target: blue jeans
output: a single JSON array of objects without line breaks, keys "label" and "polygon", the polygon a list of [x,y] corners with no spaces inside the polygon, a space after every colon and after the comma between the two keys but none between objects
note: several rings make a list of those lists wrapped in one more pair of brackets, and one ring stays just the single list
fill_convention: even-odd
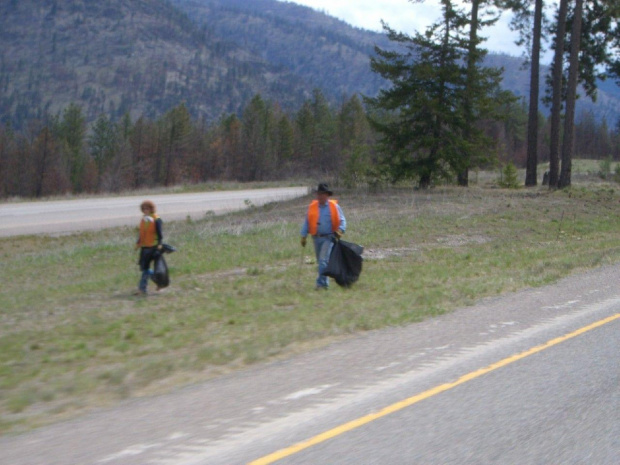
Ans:
[{"label": "blue jeans", "polygon": [[139,286],[138,286],[140,291],[145,292],[147,291],[148,280],[154,273],[152,269],[147,269],[142,271],[141,280],[140,278]]},{"label": "blue jeans", "polygon": [[329,284],[327,277],[322,274],[327,267],[330,255],[333,245],[333,235],[329,235],[324,237],[314,236],[313,237],[316,257],[318,265],[318,276],[316,282],[316,287],[323,287],[327,288]]},{"label": "blue jeans", "polygon": [[142,275],[138,286],[140,291],[146,292],[149,278],[153,276],[154,272],[151,268],[151,264],[153,260],[153,256],[156,249],[155,247],[144,247],[140,249],[140,254],[138,263],[142,272]]}]

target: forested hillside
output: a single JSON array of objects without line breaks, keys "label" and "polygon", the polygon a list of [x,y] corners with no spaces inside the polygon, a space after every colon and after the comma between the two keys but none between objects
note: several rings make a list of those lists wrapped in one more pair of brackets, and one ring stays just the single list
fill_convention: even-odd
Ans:
[{"label": "forested hillside", "polygon": [[385,48],[390,46],[385,35],[354,28],[339,20],[297,4],[272,0],[170,0],[216,37],[235,42],[271,63],[282,66],[302,78],[312,87],[321,89],[331,100],[338,101],[345,95],[357,93],[374,96],[381,87],[386,85],[385,81],[370,71],[369,56],[373,53],[375,44]]},{"label": "forested hillside", "polygon": [[[228,114],[239,113],[256,94],[276,102],[285,110],[294,111],[309,97],[314,89],[320,89],[332,104],[339,104],[346,98],[358,93],[374,96],[386,82],[370,70],[369,59],[375,45],[385,48],[390,46],[383,34],[357,29],[322,13],[293,3],[266,0],[4,0],[0,5],[0,121],[21,129],[29,120],[59,113],[73,103],[81,106],[87,122],[91,123],[102,113],[117,121],[126,112],[134,119],[143,116],[155,119],[184,101],[191,117],[212,122]],[[520,96],[528,96],[528,71],[521,68],[522,58],[492,54],[487,57],[488,65],[505,67],[503,87]],[[602,85],[597,104],[593,106],[588,98],[581,99],[578,114],[583,110],[593,111],[598,120],[604,117],[613,125],[620,115],[620,89],[613,82]]]},{"label": "forested hillside", "polygon": [[[80,192],[107,192],[208,181],[264,181],[305,177],[328,178],[347,185],[393,182],[400,174],[386,168],[386,154],[396,153],[384,143],[382,128],[394,115],[372,102],[385,91],[393,90],[370,68],[374,46],[402,53],[387,36],[357,29],[317,11],[291,3],[272,0],[4,0],[0,6],[0,197],[37,197]],[[468,132],[477,131],[481,143],[468,170],[512,164],[524,167],[526,156],[527,103],[506,96],[478,115]],[[620,158],[620,91],[614,82],[603,83],[596,107],[583,97],[578,108],[575,145],[576,155],[607,160]],[[522,59],[503,55],[487,55],[484,65],[504,69],[503,77],[481,86],[500,97],[502,87],[523,98],[528,95],[528,71],[521,68]],[[449,104],[433,110],[447,111],[452,121],[473,121],[471,117],[453,114],[463,108],[462,61],[455,60],[452,84],[443,85],[455,92]],[[539,162],[549,161],[550,122],[543,117],[538,125]],[[454,182],[464,150],[452,149],[454,166],[430,176],[428,182]],[[396,154],[408,163],[432,150],[406,147]],[[406,108],[428,111],[435,99],[424,95]],[[408,98],[431,87],[418,82],[403,93]],[[453,127],[453,138],[435,137],[437,141],[464,140],[462,127]],[[427,116],[417,120],[416,131],[428,122],[448,121]],[[424,55],[406,55],[413,68],[421,65]],[[414,180],[420,173],[412,172],[406,175]],[[404,116],[405,127],[412,127],[411,121]],[[416,135],[411,143],[425,139]]]},{"label": "forested hillside", "polygon": [[81,106],[88,121],[92,121],[103,113],[116,119],[128,111],[133,117],[159,115],[183,101],[187,102],[192,115],[213,120],[226,113],[236,112],[257,93],[276,99],[283,105],[298,103],[304,98],[305,86],[289,72],[268,63],[234,43],[222,41],[198,27],[182,12],[163,0],[14,0],[0,2],[0,119],[19,127],[32,118],[39,118],[47,112],[56,113],[73,103]]}]

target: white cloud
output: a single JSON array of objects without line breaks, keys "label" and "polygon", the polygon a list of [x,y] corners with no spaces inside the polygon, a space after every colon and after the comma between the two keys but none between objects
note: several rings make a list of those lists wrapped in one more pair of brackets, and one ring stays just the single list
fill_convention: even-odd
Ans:
[{"label": "white cloud", "polygon": [[[354,26],[370,30],[381,31],[381,20],[386,21],[391,28],[412,35],[415,31],[422,32],[431,24],[441,17],[441,11],[438,0],[427,0],[422,3],[417,3],[406,0],[283,0],[305,5],[343,20]],[[487,39],[483,46],[494,52],[501,52],[517,56],[522,55],[522,50],[514,44],[517,35],[508,28],[509,16],[505,13],[496,25],[484,31],[483,34]]]}]

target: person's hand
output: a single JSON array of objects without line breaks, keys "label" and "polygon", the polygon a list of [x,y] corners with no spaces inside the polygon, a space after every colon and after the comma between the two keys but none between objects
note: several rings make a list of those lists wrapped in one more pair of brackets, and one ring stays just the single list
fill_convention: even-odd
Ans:
[{"label": "person's hand", "polygon": [[300,243],[303,248],[304,247],[306,246],[307,239],[304,235],[302,238],[301,236]]},{"label": "person's hand", "polygon": [[137,242],[134,246],[134,250],[138,250],[140,247],[140,246]]},{"label": "person's hand", "polygon": [[337,229],[334,233],[335,238],[338,240],[342,237],[343,233],[340,229],[338,231]]},{"label": "person's hand", "polygon": [[161,244],[160,243],[157,247],[157,250],[160,251],[163,249],[163,245]]}]

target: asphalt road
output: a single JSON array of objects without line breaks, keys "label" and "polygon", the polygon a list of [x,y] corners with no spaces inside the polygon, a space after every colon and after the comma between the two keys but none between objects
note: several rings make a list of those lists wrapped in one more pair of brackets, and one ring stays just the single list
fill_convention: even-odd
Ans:
[{"label": "asphalt road", "polygon": [[285,200],[305,195],[309,192],[306,187],[289,187],[200,193],[152,195],[150,196],[133,196],[55,201],[6,203],[0,205],[0,237],[40,233],[53,234],[61,234],[84,230],[98,230],[102,228],[127,225],[136,225],[141,215],[139,208],[140,203],[147,198],[156,203],[158,213],[167,221],[185,219],[189,216],[195,219],[201,218],[209,213],[218,214],[246,208],[250,205],[259,206],[272,202]]},{"label": "asphalt road", "polygon": [[620,264],[571,277],[546,288],[532,289],[496,298],[408,327],[369,332],[284,361],[261,365],[166,395],[130,401],[114,409],[97,411],[75,420],[40,429],[24,435],[0,438],[0,465],[84,465],[91,464],[134,465],[337,464],[592,464],[620,464],[620,287]]}]

